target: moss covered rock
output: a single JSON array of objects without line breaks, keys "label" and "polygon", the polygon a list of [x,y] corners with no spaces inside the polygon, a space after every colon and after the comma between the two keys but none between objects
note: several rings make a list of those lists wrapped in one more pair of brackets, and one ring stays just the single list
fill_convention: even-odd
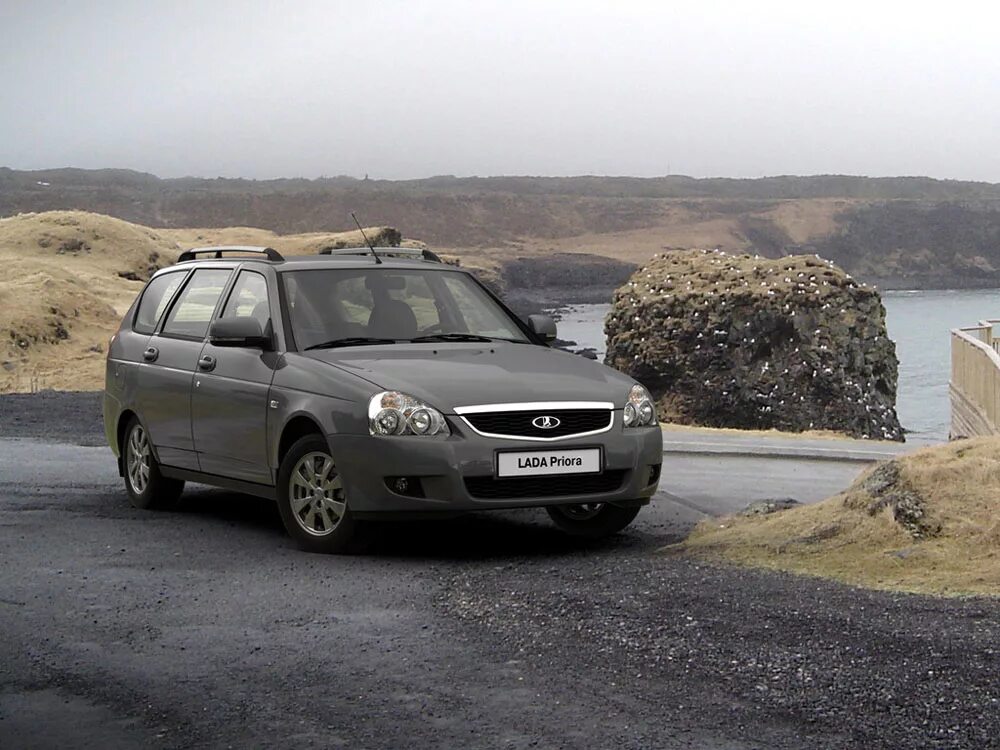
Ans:
[{"label": "moss covered rock", "polygon": [[721,427],[799,431],[825,428],[864,438],[903,440],[895,409],[898,364],[894,344],[886,334],[884,308],[877,290],[859,283],[831,263],[814,256],[792,256],[774,259],[712,251],[688,251],[661,253],[616,291],[611,312],[606,319],[607,363],[644,383],[657,399],[661,417],[676,422]]}]

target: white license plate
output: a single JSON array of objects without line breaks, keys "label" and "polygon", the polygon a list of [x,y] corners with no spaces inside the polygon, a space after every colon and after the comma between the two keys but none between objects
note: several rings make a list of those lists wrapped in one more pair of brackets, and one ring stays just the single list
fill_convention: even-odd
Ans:
[{"label": "white license plate", "polygon": [[497,477],[567,474],[597,473],[601,471],[601,450],[597,448],[553,450],[516,452],[498,452]]}]

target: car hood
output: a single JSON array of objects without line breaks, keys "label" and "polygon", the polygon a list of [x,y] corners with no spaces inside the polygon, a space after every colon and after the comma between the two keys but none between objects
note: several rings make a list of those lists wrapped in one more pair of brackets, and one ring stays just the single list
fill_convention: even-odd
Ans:
[{"label": "car hood", "polygon": [[325,362],[370,381],[382,389],[402,391],[419,398],[447,413],[452,413],[455,407],[484,404],[555,401],[594,401],[613,402],[618,409],[623,406],[633,379],[592,360],[566,352],[535,345],[497,342],[492,344],[445,343],[355,347],[307,352],[307,356]]}]

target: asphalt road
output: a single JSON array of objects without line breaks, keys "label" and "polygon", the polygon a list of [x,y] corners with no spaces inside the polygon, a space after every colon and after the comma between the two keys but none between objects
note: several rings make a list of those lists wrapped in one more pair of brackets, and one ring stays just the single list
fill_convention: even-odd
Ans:
[{"label": "asphalt road", "polygon": [[[858,463],[672,455],[664,472],[665,494],[623,535],[593,546],[565,539],[540,512],[498,513],[445,522],[379,525],[365,554],[351,557],[308,556],[292,548],[271,505],[260,500],[194,487],[176,512],[154,514],[129,507],[107,448],[76,445],[95,441],[88,402],[60,403],[63,418],[44,401],[11,403],[5,396],[0,405],[0,499],[0,748],[62,747],[641,748],[991,747],[997,742],[997,605],[990,600],[951,601],[871,593],[807,579],[706,565],[655,554],[706,512],[737,507],[765,496],[816,500],[850,481]],[[18,430],[36,439],[9,439]]]}]

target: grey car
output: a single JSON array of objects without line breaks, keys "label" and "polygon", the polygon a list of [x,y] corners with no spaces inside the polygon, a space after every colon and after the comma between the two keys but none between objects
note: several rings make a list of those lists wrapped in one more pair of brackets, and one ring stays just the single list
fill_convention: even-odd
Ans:
[{"label": "grey car", "polygon": [[432,252],[388,248],[336,250],[314,256],[284,257],[271,248],[226,247],[186,250],[174,266],[157,271],[129,310],[109,345],[104,402],[104,426],[132,504],[143,509],[174,504],[187,480],[275,499],[288,534],[306,551],[341,552],[349,549],[360,521],[543,506],[557,525],[570,534],[597,538],[625,528],[656,491],[662,458],[662,438],[649,392],[631,378],[593,361],[551,347],[556,325],[548,316],[517,317],[469,271],[440,261]]}]

